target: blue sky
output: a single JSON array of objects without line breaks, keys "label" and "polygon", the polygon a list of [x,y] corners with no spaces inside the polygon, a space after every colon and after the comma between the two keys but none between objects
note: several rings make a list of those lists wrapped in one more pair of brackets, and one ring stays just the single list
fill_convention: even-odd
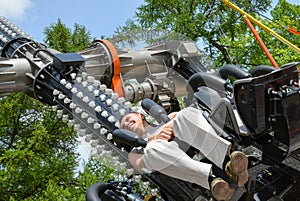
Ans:
[{"label": "blue sky", "polygon": [[[92,38],[100,38],[100,35],[111,36],[117,27],[124,25],[127,19],[133,18],[137,7],[142,4],[143,4],[144,0],[86,0],[82,1],[66,0],[0,0],[0,15],[5,17],[25,31],[27,33],[32,36],[35,41],[39,42],[43,42],[43,31],[45,27],[50,25],[50,23],[56,23],[59,17],[65,25],[72,29],[75,22],[86,27],[91,33]],[[300,0],[288,0],[288,2],[300,5]],[[274,6],[278,0],[274,0],[273,2]]]},{"label": "blue sky", "polygon": [[42,42],[44,37],[43,32],[44,28],[52,23],[56,23],[59,17],[65,25],[72,29],[75,22],[86,27],[91,33],[92,38],[100,38],[101,35],[109,36],[113,34],[117,27],[125,25],[126,19],[133,18],[137,7],[143,3],[143,0],[86,0],[82,1],[66,0],[0,0],[0,15],[5,17],[22,29],[27,33],[32,36],[35,41]]}]

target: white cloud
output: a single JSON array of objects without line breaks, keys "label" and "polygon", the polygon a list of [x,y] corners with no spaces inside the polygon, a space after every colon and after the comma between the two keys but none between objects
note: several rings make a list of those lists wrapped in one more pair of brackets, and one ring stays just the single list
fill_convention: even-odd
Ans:
[{"label": "white cloud", "polygon": [[21,20],[26,16],[26,11],[31,8],[32,8],[34,4],[33,4],[32,0],[0,0],[0,16],[4,16],[4,17],[12,19]]}]

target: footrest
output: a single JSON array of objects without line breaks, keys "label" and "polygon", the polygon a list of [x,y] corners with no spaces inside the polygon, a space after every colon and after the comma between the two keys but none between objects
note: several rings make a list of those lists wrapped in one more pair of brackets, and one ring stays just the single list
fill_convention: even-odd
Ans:
[{"label": "footrest", "polygon": [[244,187],[239,187],[237,188],[236,188],[234,193],[230,200],[231,201],[238,201],[242,196],[245,192],[247,192],[246,188]]}]

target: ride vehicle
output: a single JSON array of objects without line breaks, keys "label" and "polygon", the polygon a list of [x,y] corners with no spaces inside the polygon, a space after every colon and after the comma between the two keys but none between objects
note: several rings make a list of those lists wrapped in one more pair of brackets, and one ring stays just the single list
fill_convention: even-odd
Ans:
[{"label": "ride vehicle", "polygon": [[[233,143],[233,150],[240,150],[248,155],[250,162],[249,172],[251,176],[247,186],[236,191],[236,199],[251,200],[256,198],[260,200],[297,200],[299,196],[299,143],[299,115],[300,117],[298,63],[287,64],[278,70],[271,67],[261,66],[255,68],[250,72],[245,72],[234,66],[227,65],[219,70],[219,76],[208,73],[201,63],[202,55],[193,42],[181,41],[167,41],[152,45],[143,50],[131,51],[117,50],[108,40],[95,41],[84,51],[77,53],[60,53],[34,41],[16,30],[6,19],[1,18],[2,27],[0,71],[1,82],[0,95],[4,96],[14,92],[21,91],[52,107],[62,119],[70,125],[74,126],[74,130],[81,136],[102,142],[106,148],[128,165],[127,152],[122,150],[117,144],[113,134],[118,128],[118,119],[132,108],[131,103],[149,99],[153,100],[164,108],[167,114],[172,111],[180,110],[180,105],[177,97],[185,96],[184,105],[196,107],[203,112],[208,121],[218,134]],[[188,182],[168,177],[157,172],[150,172],[142,175],[159,187],[163,200],[211,200],[211,193]],[[130,180],[105,184],[101,183],[106,189],[97,193],[99,199],[105,199],[136,200],[143,199],[134,193],[130,187]],[[228,76],[236,77],[236,81],[232,84],[227,80]],[[122,191],[124,184],[129,190]],[[9,30],[15,31],[19,34],[12,34]]]}]

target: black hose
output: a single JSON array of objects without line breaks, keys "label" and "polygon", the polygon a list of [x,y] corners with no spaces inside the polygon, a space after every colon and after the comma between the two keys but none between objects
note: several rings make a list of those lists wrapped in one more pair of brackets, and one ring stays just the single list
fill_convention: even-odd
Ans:
[{"label": "black hose", "polygon": [[153,99],[146,98],[141,102],[141,105],[143,109],[147,114],[151,115],[154,119],[158,121],[158,123],[166,123],[170,121],[169,117],[168,117],[167,113],[164,108],[152,100]]},{"label": "black hose", "polygon": [[100,195],[104,193],[106,190],[110,188],[110,185],[103,182],[98,182],[89,187],[86,193],[86,201],[101,201]]},{"label": "black hose", "polygon": [[221,77],[222,78],[226,80],[229,77],[227,76],[231,76],[237,79],[242,79],[246,78],[251,77],[251,74],[234,65],[229,64],[225,64],[221,69],[220,67],[219,73]]},{"label": "black hose", "polygon": [[232,91],[232,86],[225,80],[220,77],[210,74],[203,72],[198,72],[191,76],[189,80],[188,79],[188,84],[186,88],[188,92],[196,92],[199,86],[206,86],[220,92],[224,92],[225,90]]},{"label": "black hose", "polygon": [[254,77],[255,77],[267,74],[273,72],[275,69],[276,71],[276,68],[272,66],[264,65],[260,65],[258,66],[257,66],[249,70],[249,73]]},{"label": "black hose", "polygon": [[146,147],[147,143],[143,138],[141,138],[135,133],[131,131],[124,129],[115,129],[113,132],[113,139],[117,142],[129,145],[133,147],[140,147],[138,146]]}]

